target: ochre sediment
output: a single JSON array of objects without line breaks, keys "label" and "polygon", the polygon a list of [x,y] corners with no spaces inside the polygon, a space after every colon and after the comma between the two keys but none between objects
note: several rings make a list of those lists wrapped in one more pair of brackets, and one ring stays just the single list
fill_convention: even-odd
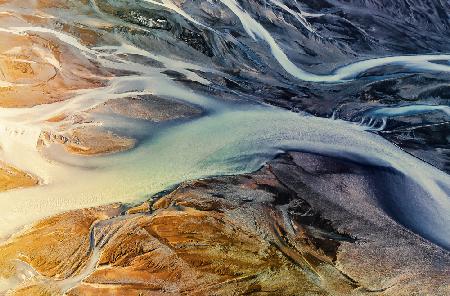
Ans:
[{"label": "ochre sediment", "polygon": [[12,189],[30,187],[37,185],[39,181],[31,175],[11,166],[4,163],[0,160],[0,192]]},{"label": "ochre sediment", "polygon": [[[107,77],[111,75],[107,71],[100,69],[92,62],[80,53],[76,53],[65,44],[49,34],[41,33],[18,34],[6,32],[0,32],[0,79],[6,85],[0,85],[0,107],[31,107],[36,105],[52,103],[64,100],[74,96],[76,90],[95,88],[104,85]],[[0,24],[6,21],[0,15]]]},{"label": "ochre sediment", "polygon": [[115,116],[120,115],[128,118],[149,121],[155,123],[160,123],[173,120],[194,118],[202,113],[201,109],[179,102],[154,96],[147,95],[145,96],[140,96],[109,100],[84,113],[69,116],[62,114],[48,118],[46,122],[59,123],[61,127],[56,131],[43,131],[40,136],[38,143],[38,148],[41,149],[52,144],[59,144],[63,145],[66,151],[70,153],[82,155],[95,155],[119,152],[131,149],[137,144],[136,140],[123,134],[118,134],[109,130],[101,125],[101,119],[96,121],[96,115],[100,114],[108,116]]},{"label": "ochre sediment", "polygon": [[54,132],[42,132],[39,138],[38,145],[38,149],[42,149],[52,144],[58,144],[63,145],[66,151],[74,154],[83,155],[95,155],[113,153],[127,150],[133,148],[137,142],[133,139],[124,137],[102,128],[93,126],[91,127],[72,128],[69,131],[56,133]]},{"label": "ochre sediment", "polygon": [[[355,196],[352,188],[364,188],[359,178],[365,176],[364,168],[354,164],[344,164],[329,158],[299,153],[291,153],[275,160],[257,172],[247,175],[214,178],[186,183],[160,198],[132,207],[117,205],[68,212],[43,220],[10,240],[0,248],[0,274],[4,277],[15,278],[26,277],[15,289],[16,295],[143,295],[187,294],[192,295],[246,295],[250,294],[293,295],[398,295],[424,294],[443,295],[449,292],[449,253],[425,241],[396,223],[366,200],[364,191],[356,190],[360,194]],[[324,187],[319,182],[327,182],[329,186],[341,186],[333,198],[335,204],[319,191]],[[32,276],[21,273],[18,262],[24,262],[35,270],[36,274]],[[364,209],[365,216],[354,214]]]}]

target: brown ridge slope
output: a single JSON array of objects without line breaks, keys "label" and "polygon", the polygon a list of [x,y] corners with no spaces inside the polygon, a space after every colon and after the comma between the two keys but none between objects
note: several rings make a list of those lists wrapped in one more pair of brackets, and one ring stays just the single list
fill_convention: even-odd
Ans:
[{"label": "brown ridge slope", "polygon": [[321,156],[301,153],[289,153],[279,157],[255,173],[245,175],[220,177],[188,182],[179,186],[172,192],[132,208],[118,205],[68,212],[42,221],[12,238],[0,248],[0,274],[18,284],[12,295],[150,295],[412,295],[448,295],[450,291],[450,254],[399,225],[383,212],[372,197],[370,182],[371,168]]},{"label": "brown ridge slope", "polygon": [[12,189],[18,188],[22,188],[34,186],[38,184],[38,180],[32,176],[18,169],[8,165],[0,161],[0,192]]},{"label": "brown ridge slope", "polygon": [[[98,119],[97,116],[113,117],[117,120],[139,120],[159,124],[177,120],[185,120],[192,119],[201,115],[202,111],[200,108],[166,98],[150,95],[142,95],[138,96],[128,97],[117,99],[111,99],[81,114],[73,115],[67,117],[63,114],[48,119],[49,122],[63,122],[59,131],[43,131],[40,136],[38,143],[38,148],[43,149],[53,144],[59,144],[64,145],[65,150],[71,153],[81,155],[95,155],[113,153],[128,150],[136,146],[138,142],[135,138],[126,134],[126,132],[119,133],[111,131],[109,127],[101,126],[102,118]],[[122,118],[117,119],[118,116]]]},{"label": "brown ridge slope", "polygon": [[[100,69],[95,64],[81,54],[77,53],[68,46],[60,42],[49,34],[43,34],[30,33],[21,35],[7,32],[0,32],[0,81],[11,84],[0,88],[0,107],[31,107],[36,105],[52,103],[70,98],[76,90],[96,88],[104,85],[107,77],[112,75]],[[9,21],[5,17],[0,16],[0,25]]]}]

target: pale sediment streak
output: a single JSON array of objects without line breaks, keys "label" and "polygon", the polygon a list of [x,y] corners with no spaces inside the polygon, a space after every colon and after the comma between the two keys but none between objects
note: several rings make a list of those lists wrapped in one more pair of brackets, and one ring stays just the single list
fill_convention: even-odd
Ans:
[{"label": "pale sediment streak", "polygon": [[1,81],[0,79],[0,88],[8,88],[6,87],[16,86],[16,84],[6,81]]},{"label": "pale sediment streak", "polygon": [[[442,172],[406,154],[390,143],[355,126],[339,121],[303,116],[273,108],[251,107],[245,110],[236,110],[233,106],[197,94],[179,85],[162,73],[163,69],[155,69],[124,60],[117,55],[131,53],[156,59],[169,68],[189,74],[190,69],[208,70],[192,64],[154,55],[125,42],[120,46],[86,48],[74,38],[50,29],[26,27],[8,29],[14,32],[24,34],[29,31],[52,34],[62,41],[96,59],[105,67],[141,73],[137,75],[112,78],[106,87],[82,92],[70,100],[57,103],[26,108],[0,109],[0,119],[8,132],[2,134],[3,158],[21,168],[26,168],[44,180],[45,186],[3,193],[2,206],[10,210],[0,218],[1,235],[5,236],[22,225],[62,211],[120,201],[133,201],[183,181],[211,175],[234,174],[254,170],[282,149],[298,149],[365,160],[373,164],[390,166],[415,180],[426,193],[428,200],[426,204],[418,197],[410,203],[428,214],[417,217],[417,225],[412,226],[416,231],[429,236],[444,245],[449,245],[450,229],[447,212],[450,208],[447,189],[439,185],[449,183],[449,177]],[[42,123],[45,119],[62,113],[73,114],[93,107],[107,100],[137,94],[152,94],[176,98],[215,111],[210,116],[185,124],[165,129],[133,151],[105,157],[89,158],[79,158],[79,166],[75,167],[45,160],[34,148],[40,129],[54,128],[56,124]],[[370,60],[349,66],[360,70],[370,65]],[[21,210],[31,205],[35,209],[25,213]],[[205,82],[194,74],[190,78]]]},{"label": "pale sediment streak", "polygon": [[238,17],[245,30],[252,38],[256,40],[256,36],[265,41],[269,46],[274,57],[283,68],[287,72],[293,76],[301,80],[315,82],[337,82],[354,78],[358,75],[369,69],[390,64],[396,64],[405,66],[412,69],[431,71],[439,71],[450,72],[450,66],[432,63],[432,61],[446,60],[450,60],[450,55],[443,54],[433,55],[397,56],[371,59],[358,62],[337,69],[333,74],[327,75],[319,75],[308,72],[296,66],[287,56],[268,31],[259,23],[243,10],[235,0],[219,0],[224,4]]},{"label": "pale sediment streak", "polygon": [[364,127],[368,130],[375,131],[383,131],[387,125],[388,119],[397,117],[412,116],[429,113],[436,112],[440,112],[446,115],[446,117],[450,117],[450,107],[446,105],[434,105],[418,104],[416,105],[393,106],[385,107],[376,107],[364,112],[358,124]]},{"label": "pale sediment streak", "polygon": [[51,164],[44,159],[42,157],[36,149],[39,137],[43,128],[40,125],[16,123],[0,119],[0,159],[1,159],[8,163],[26,171],[38,177],[42,185],[49,183],[52,179],[49,170]]},{"label": "pale sediment streak", "polygon": [[304,11],[297,12],[293,10],[284,4],[282,1],[278,0],[271,0],[272,3],[277,6],[294,16],[309,32],[316,34],[316,31],[314,27],[309,23],[308,22],[305,16],[316,16],[314,17],[321,16],[321,15],[308,14],[303,12]]},{"label": "pale sediment streak", "polygon": [[42,27],[10,27],[8,28],[0,28],[0,32],[4,32],[16,34],[24,34],[28,32],[34,32],[45,33],[55,35],[59,39],[65,43],[70,45],[78,49],[83,53],[95,54],[95,52],[83,45],[74,37],[65,33]]},{"label": "pale sediment streak", "polygon": [[418,104],[416,105],[409,105],[393,107],[386,107],[376,108],[367,112],[368,115],[382,117],[393,117],[413,115],[427,113],[434,112],[438,111],[450,116],[450,106],[444,105],[432,105]]},{"label": "pale sediment streak", "polygon": [[[285,71],[297,78],[304,81],[315,82],[340,82],[352,79],[367,70],[378,67],[393,64],[400,65],[416,71],[435,71],[450,72],[450,66],[434,63],[432,61],[450,60],[450,54],[422,55],[409,56],[411,55],[384,57],[365,60],[350,64],[337,69],[332,74],[318,75],[304,70],[294,64],[288,57],[269,32],[247,12],[243,10],[235,0],[219,0],[238,17],[243,27],[249,36],[255,40],[259,38],[265,41],[270,48],[272,54]],[[144,0],[144,1],[159,5],[180,14],[188,20],[196,24],[206,27],[205,25],[201,24],[169,0],[161,2],[150,0]],[[281,8],[286,9],[285,5],[277,0],[274,0],[273,3]],[[307,25],[300,16],[297,15],[305,26]],[[311,26],[307,26],[311,30]]]},{"label": "pale sediment streak", "polygon": [[[72,209],[94,206],[118,201],[127,202],[136,201],[182,181],[213,175],[235,174],[253,171],[282,150],[297,149],[358,160],[377,165],[392,167],[414,180],[424,192],[398,198],[411,205],[411,214],[416,220],[404,222],[415,231],[445,246],[450,247],[449,189],[441,184],[450,184],[449,176],[433,167],[414,158],[378,136],[366,132],[360,127],[339,121],[303,116],[274,108],[250,106],[239,111],[233,106],[198,94],[176,83],[161,72],[165,69],[156,69],[130,62],[118,57],[122,52],[150,57],[163,63],[166,68],[182,72],[192,80],[207,84],[206,80],[194,73],[190,69],[213,71],[200,66],[155,55],[124,42],[120,46],[86,47],[72,36],[49,29],[36,27],[16,27],[2,30],[19,34],[34,32],[51,34],[63,42],[79,50],[105,67],[134,72],[140,74],[112,78],[106,87],[81,92],[70,100],[57,103],[26,108],[0,109],[0,121],[5,130],[1,131],[2,157],[9,162],[34,173],[44,180],[44,186],[0,193],[0,206],[8,210],[0,218],[0,236],[5,237],[21,226],[49,215]],[[109,99],[124,97],[138,94],[152,94],[171,97],[214,111],[210,115],[184,124],[171,126],[158,131],[151,140],[143,143],[134,150],[116,155],[90,158],[77,158],[79,166],[47,161],[36,150],[36,142],[42,128],[55,128],[55,123],[42,123],[45,119],[62,113],[72,114],[92,108]],[[358,62],[339,69],[332,75],[315,75],[300,69],[291,62],[270,34],[233,0],[220,0],[238,16],[249,35],[254,38],[259,37],[268,43],[274,56],[286,71],[300,79],[320,82],[344,80],[373,67],[394,63],[411,64],[437,70],[448,70],[448,66],[429,63],[443,59],[450,59],[449,55],[389,57]],[[33,211],[23,211],[30,207]]]},{"label": "pale sediment streak", "polygon": [[142,0],[145,1],[145,2],[164,7],[177,13],[183,17],[187,20],[197,25],[199,25],[203,27],[208,27],[196,20],[188,14],[178,6],[174,4],[171,0],[162,0],[158,1],[152,0]]}]

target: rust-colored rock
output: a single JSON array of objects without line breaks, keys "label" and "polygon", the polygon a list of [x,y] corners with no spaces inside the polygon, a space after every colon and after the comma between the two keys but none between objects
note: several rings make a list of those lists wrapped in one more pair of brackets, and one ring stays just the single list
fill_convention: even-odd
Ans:
[{"label": "rust-colored rock", "polygon": [[[12,238],[0,248],[0,275],[10,278],[25,275],[16,288],[17,295],[150,295],[186,294],[191,295],[402,295],[420,294],[429,295],[447,295],[450,291],[449,279],[450,253],[424,240],[395,222],[373,204],[360,189],[364,188],[364,167],[324,157],[299,153],[292,153],[280,157],[254,174],[206,179],[186,183],[160,198],[132,207],[114,205],[93,209],[73,211],[43,220],[26,231]],[[337,186],[331,201],[321,190],[328,186]],[[35,274],[26,276],[18,263],[35,270]],[[353,196],[353,188],[360,194]]]},{"label": "rust-colored rock", "polygon": [[124,151],[133,148],[137,144],[135,140],[114,134],[113,132],[95,126],[93,127],[84,127],[71,129],[67,132],[56,133],[44,132],[42,133],[38,142],[38,147],[41,149],[46,146],[53,144],[62,144],[67,151],[74,154],[85,155],[95,155],[112,153]]},{"label": "rust-colored rock", "polygon": [[22,188],[34,186],[38,184],[38,180],[34,177],[18,169],[8,165],[0,161],[0,192],[12,189],[18,188]]},{"label": "rust-colored rock", "polygon": [[[0,107],[28,107],[65,100],[73,96],[75,90],[95,88],[103,85],[110,74],[99,68],[82,54],[71,50],[69,45],[62,43],[51,34],[41,33],[34,33],[18,34],[0,31]],[[7,21],[0,16],[0,24]]]}]

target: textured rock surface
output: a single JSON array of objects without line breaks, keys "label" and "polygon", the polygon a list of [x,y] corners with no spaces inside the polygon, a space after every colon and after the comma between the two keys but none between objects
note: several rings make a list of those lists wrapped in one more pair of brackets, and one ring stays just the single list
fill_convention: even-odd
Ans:
[{"label": "textured rock surface", "polygon": [[38,184],[38,180],[32,176],[26,173],[8,165],[0,161],[0,192],[3,191],[18,188],[22,188],[34,186]]},{"label": "textured rock surface", "polygon": [[200,115],[202,110],[182,103],[167,99],[163,99],[156,96],[146,95],[148,96],[140,96],[110,100],[92,109],[91,112],[103,114],[115,114],[129,118],[146,120],[153,122],[160,122],[183,118],[187,118]]},{"label": "textured rock surface", "polygon": [[[413,154],[449,172],[449,114],[420,114],[372,119],[368,113],[374,108],[417,104],[448,105],[450,101],[449,72],[433,72],[394,65],[366,69],[352,80],[341,83],[313,83],[297,79],[284,69],[267,41],[271,38],[295,65],[314,74],[330,74],[341,66],[357,61],[387,56],[449,52],[449,2],[421,0],[312,0],[126,1],[0,0],[0,107],[21,107],[21,110],[2,110],[0,123],[12,132],[4,139],[35,145],[28,137],[38,127],[43,127],[38,146],[43,149],[54,144],[76,154],[92,155],[122,151],[134,147],[141,138],[150,139],[153,125],[172,119],[185,119],[202,113],[195,107],[170,101],[171,94],[190,97],[190,103],[203,95],[209,103],[217,98],[229,102],[255,101],[268,103],[295,111],[305,111],[314,115],[373,125],[381,135]],[[120,295],[213,294],[342,295],[357,294],[406,295],[416,294],[449,295],[449,253],[414,234],[392,219],[388,212],[393,208],[384,189],[404,182],[396,172],[308,154],[292,153],[280,157],[255,174],[213,178],[185,183],[170,193],[136,206],[115,205],[69,212],[43,220],[12,237],[0,247],[0,291],[11,289],[15,295]],[[35,185],[37,180],[5,164],[0,170],[0,190]],[[243,15],[267,31],[264,36],[253,36],[241,19]],[[433,61],[445,67],[449,61]]]},{"label": "textured rock surface", "polygon": [[68,212],[42,221],[13,237],[0,248],[0,274],[18,282],[14,295],[58,295],[64,292],[68,295],[160,295],[178,294],[203,295],[246,295],[250,294],[303,295],[401,295],[422,294],[445,295],[449,293],[450,254],[426,241],[395,222],[379,206],[379,201],[369,185],[376,181],[373,174],[378,169],[320,156],[300,153],[291,153],[279,157],[257,172],[247,175],[213,178],[185,183],[168,193],[136,207],[118,205]]},{"label": "textured rock surface", "polygon": [[133,148],[136,142],[135,140],[117,135],[110,131],[95,126],[93,127],[88,127],[71,129],[70,131],[57,134],[51,133],[42,133],[38,145],[41,149],[52,144],[60,144],[64,145],[65,150],[71,153],[83,155],[94,155],[111,153],[123,151]]},{"label": "textured rock surface", "polygon": [[[330,117],[333,113],[341,119],[357,122],[361,120],[361,111],[376,106],[391,106],[422,103],[448,105],[450,77],[447,73],[412,70],[396,65],[372,68],[360,74],[356,80],[337,84],[319,84],[302,81],[286,73],[272,54],[270,46],[262,38],[253,39],[237,15],[226,4],[236,1],[166,1],[161,5],[154,1],[96,1],[95,6],[87,2],[9,0],[1,2],[0,26],[5,28],[28,27],[45,28],[55,31],[0,32],[0,80],[6,84],[0,87],[0,107],[26,107],[70,99],[80,90],[96,88],[110,84],[113,78],[135,74],[139,65],[152,69],[151,79],[159,73],[192,87],[201,88],[208,94],[229,99],[248,99],[261,101],[292,110],[302,110],[318,116]],[[448,41],[450,29],[448,1],[366,0],[323,0],[317,1],[247,0],[239,2],[239,6],[263,27],[296,66],[314,73],[331,73],[339,67],[359,60],[398,55],[444,53],[450,50]],[[448,116],[434,124],[447,124],[445,129],[435,128],[423,134],[423,124],[409,126],[421,135],[420,139],[411,138],[413,142],[427,142],[426,147],[416,147],[414,151],[410,149],[410,141],[402,141],[388,135],[386,137],[423,159],[446,170],[449,165],[448,149],[432,142],[435,137],[448,138]],[[110,50],[97,48],[121,45],[123,41],[140,49],[129,52],[118,52],[112,61],[121,66],[126,62],[135,63],[129,67],[108,68]],[[115,112],[124,104],[129,103],[130,108],[145,107],[142,102],[119,99],[98,108]],[[146,120],[158,111],[119,111],[123,116],[133,115]],[[192,76],[210,81],[201,87]],[[66,34],[74,40],[58,37],[54,32]],[[193,63],[186,67],[182,63]],[[435,61],[444,65],[448,63]]]},{"label": "textured rock surface", "polygon": [[[48,33],[32,34],[21,34],[14,32],[8,32],[0,31],[0,79],[4,85],[0,85],[0,107],[26,107],[57,102],[67,99],[73,96],[74,91],[99,87],[105,84],[107,77],[112,75],[97,65],[80,52],[76,52],[69,46]],[[0,14],[0,27],[30,25],[19,16],[14,16],[7,14]]]},{"label": "textured rock surface", "polygon": [[117,130],[117,125],[115,128],[103,123],[106,117],[109,121],[117,122],[117,116],[121,116],[121,120],[141,120],[148,121],[155,124],[176,120],[189,119],[199,116],[203,112],[199,108],[175,101],[154,96],[147,95],[127,98],[113,99],[107,101],[79,115],[67,117],[63,114],[47,119],[48,122],[52,122],[61,123],[60,131],[55,132],[51,131],[45,131],[41,133],[38,143],[38,147],[42,149],[53,144],[62,144],[67,152],[83,155],[94,155],[118,152],[124,151],[132,148],[139,142],[131,135],[127,135],[130,129],[125,129],[121,132],[111,131],[110,129]]}]

